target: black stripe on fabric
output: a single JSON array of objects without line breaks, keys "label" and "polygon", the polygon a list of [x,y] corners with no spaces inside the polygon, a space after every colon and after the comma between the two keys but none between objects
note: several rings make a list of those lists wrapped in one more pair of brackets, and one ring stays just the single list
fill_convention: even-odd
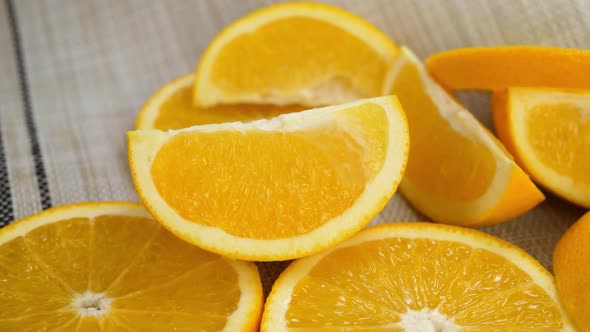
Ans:
[{"label": "black stripe on fabric", "polygon": [[14,213],[10,183],[8,172],[5,152],[4,148],[2,135],[0,135],[0,228],[6,225],[14,220]]},{"label": "black stripe on fabric", "polygon": [[22,101],[24,109],[27,132],[29,137],[35,170],[36,177],[41,203],[42,209],[50,208],[52,204],[42,153],[40,146],[30,96],[29,83],[24,58],[23,50],[17,18],[13,0],[6,0],[6,4],[9,16],[9,23],[11,31],[17,63],[20,87]]}]

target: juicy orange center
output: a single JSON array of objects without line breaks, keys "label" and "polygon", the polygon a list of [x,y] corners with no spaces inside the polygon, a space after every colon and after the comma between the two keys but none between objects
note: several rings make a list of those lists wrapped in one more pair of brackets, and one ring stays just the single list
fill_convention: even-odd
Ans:
[{"label": "juicy orange center", "polygon": [[244,132],[228,131],[209,133],[193,131],[178,134],[163,145],[154,159],[151,170],[152,178],[161,197],[185,219],[199,224],[218,227],[233,235],[251,238],[279,238],[308,233],[341,214],[350,207],[381,168],[385,159],[387,136],[387,119],[385,113],[368,109],[379,105],[369,104],[350,112],[349,116],[343,116],[293,131],[270,131],[251,128]]},{"label": "juicy orange center", "polygon": [[[251,93],[274,94],[269,88],[295,95],[303,87],[327,89],[332,85],[357,99],[363,97],[370,97],[380,95],[387,64],[376,52],[363,41],[350,33],[330,23],[311,18],[301,17],[290,17],[269,23],[259,28],[253,33],[245,33],[225,44],[219,52],[213,65],[211,77],[212,82],[224,90],[239,93]],[[362,64],[362,70],[358,70],[358,65]],[[264,65],[260,64],[263,58]]]},{"label": "juicy orange center", "polygon": [[392,238],[366,242],[361,245],[339,249],[322,258],[294,288],[286,318],[288,327],[297,328],[338,327],[370,327],[379,331],[401,331],[413,324],[408,330],[416,330],[418,326],[459,326],[476,330],[533,328],[552,330],[558,330],[561,325],[561,314],[551,297],[532,281],[530,277],[513,263],[498,255],[482,249],[475,249],[459,242],[427,239]]},{"label": "juicy orange center", "polygon": [[453,201],[469,201],[477,198],[484,194],[493,179],[496,168],[495,158],[489,150],[482,144],[457,132],[441,114],[438,108],[445,105],[438,105],[425,92],[425,87],[417,68],[412,65],[406,65],[401,70],[393,85],[393,92],[399,99],[407,116],[410,134],[410,150],[407,168],[404,176],[410,180],[413,185],[440,197],[445,197]]},{"label": "juicy orange center", "polygon": [[526,124],[528,129],[528,138],[537,157],[546,165],[559,174],[570,178],[576,183],[580,183],[586,186],[590,186],[590,110],[571,103],[553,103],[555,104],[537,105],[527,110]]}]

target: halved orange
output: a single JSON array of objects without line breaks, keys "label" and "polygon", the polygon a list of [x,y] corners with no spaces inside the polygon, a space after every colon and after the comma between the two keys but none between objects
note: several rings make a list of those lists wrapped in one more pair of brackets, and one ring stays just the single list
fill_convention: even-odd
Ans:
[{"label": "halved orange", "polygon": [[587,213],[574,224],[563,236],[558,242],[553,253],[553,265],[556,283],[559,294],[565,308],[571,316],[579,331],[584,332],[590,331],[590,277],[590,262],[588,258],[590,257],[590,245],[588,241],[590,237],[590,213]]},{"label": "halved orange", "polygon": [[590,209],[590,90],[555,89],[545,88],[519,88],[515,87],[502,91],[495,92],[493,98],[493,112],[496,129],[500,138],[519,163],[537,183],[569,201]]},{"label": "halved orange", "polygon": [[177,78],[167,83],[149,98],[137,116],[135,129],[158,129],[163,130],[184,128],[197,125],[238,121],[248,121],[266,118],[272,118],[282,114],[303,110],[305,107],[297,105],[288,105],[284,106],[257,104],[242,104],[238,105],[222,104],[207,108],[194,106],[192,100],[194,74],[190,73]]},{"label": "halved orange", "polygon": [[315,106],[338,104],[364,98],[384,95],[388,90],[384,85],[397,53],[397,48],[386,35],[364,20],[342,9],[324,4],[304,2],[293,2],[273,5],[256,11],[239,19],[220,32],[206,49],[196,70],[194,92],[195,105],[206,106],[227,103],[297,104]]},{"label": "halved orange", "polygon": [[426,61],[430,74],[442,85],[449,90],[499,90],[514,86],[535,86],[590,89],[590,57],[590,50],[537,46],[498,46],[496,47],[476,47],[451,50],[432,55]]},{"label": "halved orange", "polygon": [[515,163],[499,141],[461,105],[457,102],[429,77],[420,61],[406,48],[402,48],[394,69],[392,88],[391,92],[398,96],[408,118],[411,140],[409,160],[400,188],[403,195],[409,200],[411,204],[434,221],[466,226],[478,226],[503,222],[522,214],[542,201],[544,197],[527,176]]},{"label": "halved orange", "polygon": [[254,264],[232,260],[200,249],[179,239],[160,226],[141,205],[134,203],[104,202],[100,203],[82,203],[50,209],[16,222],[0,230],[0,330],[5,331],[119,331],[123,330],[152,331],[189,331],[198,330],[257,331],[263,302],[262,289],[258,270]]},{"label": "halved orange", "polygon": [[318,254],[294,261],[277,279],[266,302],[260,331],[518,331],[574,331],[559,301],[552,275],[523,250],[505,241],[478,231],[453,226],[424,223],[394,223],[366,229],[352,238]]},{"label": "halved orange", "polygon": [[183,239],[209,250],[236,258],[261,261],[290,259],[310,254],[326,248],[356,233],[380,211],[394,193],[404,170],[409,146],[406,119],[395,97],[379,97],[341,105],[282,115],[274,119],[198,126],[174,131],[141,130],[129,132],[129,163],[137,192],[148,209],[165,227]]}]

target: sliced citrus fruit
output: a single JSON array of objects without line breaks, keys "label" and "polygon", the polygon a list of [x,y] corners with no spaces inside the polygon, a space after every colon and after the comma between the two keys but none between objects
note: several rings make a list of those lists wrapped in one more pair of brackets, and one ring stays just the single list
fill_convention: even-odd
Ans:
[{"label": "sliced citrus fruit", "polygon": [[539,88],[510,88],[504,91],[495,92],[493,98],[493,113],[497,133],[518,162],[536,182],[562,197],[590,209],[590,90],[582,90]]},{"label": "sliced citrus fruit", "polygon": [[325,248],[357,232],[381,210],[395,191],[404,169],[409,147],[406,119],[395,97],[379,97],[341,105],[288,114],[269,120],[260,120],[248,123],[231,123],[197,126],[175,131],[144,130],[129,132],[129,162],[137,192],[148,209],[163,225],[180,237],[203,248],[232,257],[253,260],[284,260],[307,255]]},{"label": "sliced citrus fruit", "polygon": [[570,228],[557,243],[553,255],[553,265],[558,292],[565,308],[576,325],[580,332],[585,332],[590,331],[590,277],[590,262],[588,258],[590,257],[590,248],[588,240],[590,237],[590,213],[587,213]]},{"label": "sliced citrus fruit", "polygon": [[411,138],[410,154],[405,174],[400,187],[402,194],[420,211],[436,221],[467,226],[476,226],[503,222],[521,214],[541,202],[545,198],[527,176],[514,162],[498,141],[465,109],[432,80],[419,60],[406,48],[402,48],[394,69],[392,92],[397,95],[407,115]]},{"label": "sliced citrus fruit", "polygon": [[581,88],[590,89],[590,76],[586,74],[590,71],[590,51],[574,49],[537,46],[500,46],[496,47],[482,47],[455,49],[432,55],[426,61],[429,71],[434,78],[448,90],[495,90],[504,89],[511,86],[535,86]]},{"label": "sliced citrus fruit", "polygon": [[261,331],[527,331],[568,331],[572,328],[559,302],[552,276],[536,261],[521,249],[507,242],[479,231],[452,226],[423,223],[394,223],[366,229],[352,238],[316,255],[296,260],[280,275],[267,299],[262,320]]},{"label": "sliced citrus fruit", "polygon": [[210,106],[221,103],[299,104],[313,106],[337,104],[364,98],[384,95],[386,78],[397,53],[397,48],[386,35],[364,20],[344,10],[328,5],[304,2],[273,5],[256,11],[234,22],[219,33],[204,52],[196,71],[194,91],[194,100],[197,105]]},{"label": "sliced citrus fruit", "polygon": [[277,106],[278,105],[247,104],[235,105],[223,104],[207,108],[194,106],[192,100],[194,74],[192,73],[177,78],[167,83],[154,94],[143,106],[136,119],[136,129],[158,129],[163,130],[184,128],[197,125],[238,121],[248,121],[266,118],[272,118],[282,114],[303,110],[305,107],[297,105]]},{"label": "sliced citrus fruit", "polygon": [[195,247],[179,239],[160,226],[140,204],[106,202],[101,203],[83,203],[54,208],[16,222],[0,230],[0,322],[0,331],[118,331],[122,330],[161,331],[225,330],[230,331],[257,331],[262,307],[262,286],[255,264],[231,260]]}]

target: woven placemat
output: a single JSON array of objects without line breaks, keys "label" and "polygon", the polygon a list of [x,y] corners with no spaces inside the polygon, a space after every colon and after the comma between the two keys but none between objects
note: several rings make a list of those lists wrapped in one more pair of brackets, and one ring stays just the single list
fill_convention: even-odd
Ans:
[{"label": "woven placemat", "polygon": [[[235,19],[272,1],[239,0],[182,1],[112,0],[103,1],[33,0],[4,0],[0,7],[0,161],[0,226],[52,206],[81,201],[112,200],[138,200],[129,176],[124,132],[133,128],[134,119],[141,105],[159,86],[175,77],[193,70],[205,46],[221,28]],[[328,2],[345,8],[367,19],[388,34],[397,43],[409,46],[422,59],[433,53],[457,47],[493,45],[530,44],[590,49],[590,1],[483,0],[458,1],[434,0],[345,0]],[[549,195],[547,200],[532,211],[510,222],[481,229],[520,245],[550,269],[552,248],[559,237],[584,211]],[[398,193],[372,223],[423,220]],[[481,94],[461,94],[460,99],[489,127],[491,123],[489,96]],[[259,263],[266,290],[288,263]]]}]

